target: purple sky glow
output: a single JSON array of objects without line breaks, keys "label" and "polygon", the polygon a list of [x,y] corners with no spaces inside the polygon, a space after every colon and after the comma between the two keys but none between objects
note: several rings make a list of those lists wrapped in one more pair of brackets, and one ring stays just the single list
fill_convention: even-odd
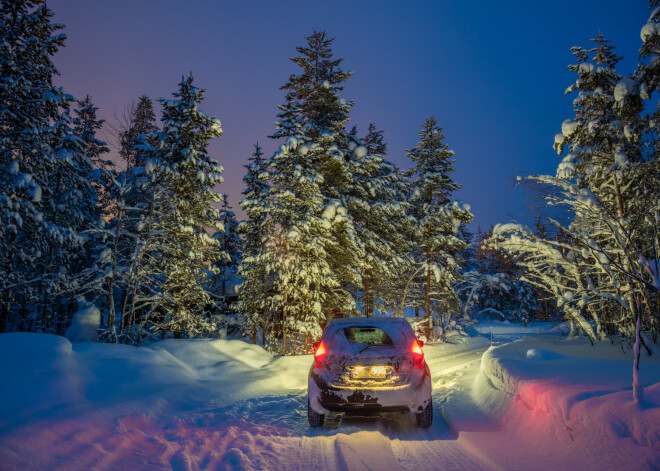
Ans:
[{"label": "purple sky glow", "polygon": [[572,96],[562,95],[575,78],[566,66],[574,61],[569,49],[575,45],[590,47],[589,40],[601,31],[625,58],[618,66],[619,73],[629,73],[636,63],[641,42],[639,32],[649,14],[648,3],[638,0],[628,2],[601,0],[537,2],[381,1],[233,1],[117,0],[111,1],[53,0],[48,3],[55,12],[55,21],[66,24],[67,44],[54,59],[62,74],[57,83],[79,99],[90,93],[104,118],[110,122],[140,95],[169,98],[182,76],[192,70],[198,85],[208,89],[202,110],[221,119],[225,134],[211,145],[210,152],[225,168],[225,182],[221,188],[240,218],[243,167],[257,140],[269,157],[279,144],[265,136],[273,133],[278,105],[284,100],[280,87],[297,68],[289,59],[315,28],[336,37],[334,55],[345,58],[343,68],[354,72],[342,96],[355,102],[349,126],[356,124],[362,136],[371,121],[385,131],[389,158],[405,168],[409,166],[404,150],[416,145],[418,129],[426,116],[433,113],[445,130],[447,143],[456,152],[455,180],[464,186],[455,196],[471,205],[475,218],[473,229],[516,219],[530,224],[535,214],[524,206],[525,191],[513,188],[511,181],[518,175],[554,173],[559,162],[551,147],[563,120],[572,117]]}]

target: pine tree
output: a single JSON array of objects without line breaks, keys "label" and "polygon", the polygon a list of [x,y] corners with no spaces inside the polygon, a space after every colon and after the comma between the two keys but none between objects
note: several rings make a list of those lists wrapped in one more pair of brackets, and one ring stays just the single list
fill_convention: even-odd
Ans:
[{"label": "pine tree", "polygon": [[388,143],[384,142],[383,130],[379,130],[374,123],[370,123],[368,127],[368,131],[363,141],[366,148],[369,154],[376,155],[385,156],[387,153],[387,144]]},{"label": "pine tree", "polygon": [[250,163],[245,166],[247,172],[244,178],[246,189],[242,192],[244,198],[240,203],[248,218],[237,227],[244,240],[244,250],[242,259],[238,269],[238,274],[243,280],[239,288],[237,308],[245,320],[243,326],[244,333],[251,336],[254,344],[257,340],[257,331],[261,327],[263,347],[267,347],[267,333],[271,319],[267,318],[268,276],[268,270],[265,266],[263,256],[265,242],[272,228],[268,213],[268,201],[270,190],[270,174],[260,146],[256,143],[255,151],[250,159]]},{"label": "pine tree", "polygon": [[222,194],[222,202],[219,212],[219,220],[224,227],[224,231],[217,231],[211,236],[219,242],[219,249],[223,256],[214,264],[217,272],[212,279],[212,291],[217,300],[216,303],[216,310],[223,314],[229,313],[229,306],[227,302],[227,293],[228,283],[235,282],[237,274],[237,270],[242,257],[242,249],[243,243],[238,232],[238,223],[234,213],[229,205],[227,198],[227,194]]},{"label": "pine tree", "polygon": [[164,233],[163,241],[155,262],[164,276],[162,308],[166,318],[155,326],[159,330],[172,331],[177,338],[182,335],[195,336],[210,333],[213,327],[205,317],[205,310],[212,300],[205,288],[208,270],[216,271],[211,264],[226,255],[219,251],[219,241],[209,236],[205,228],[211,227],[223,232],[223,226],[219,219],[219,212],[211,204],[221,202],[222,197],[212,189],[222,181],[222,167],[206,153],[209,142],[222,134],[220,121],[201,112],[198,107],[204,97],[204,90],[195,88],[192,74],[181,81],[173,100],[158,99],[163,108],[161,120],[163,128],[157,133],[158,141],[156,147],[160,164],[158,170],[168,191],[161,203],[163,218],[159,227]]},{"label": "pine tree", "polygon": [[0,332],[7,332],[12,300],[20,304],[20,314],[12,328],[45,330],[51,332],[63,332],[72,307],[69,299],[58,295],[64,290],[71,290],[75,264],[84,254],[84,240],[79,233],[87,222],[86,210],[95,204],[93,192],[84,178],[89,177],[89,165],[81,156],[80,140],[71,134],[71,119],[67,112],[72,97],[53,85],[53,77],[57,72],[50,58],[64,45],[65,35],[57,33],[63,26],[51,23],[53,13],[43,1],[5,0],[0,3],[0,269]]},{"label": "pine tree", "polygon": [[73,134],[80,138],[84,146],[81,152],[92,161],[93,167],[103,169],[112,168],[115,164],[110,160],[106,160],[102,157],[109,152],[109,149],[104,141],[98,139],[97,134],[103,127],[105,120],[97,118],[98,107],[95,106],[90,95],[86,95],[84,99],[76,101],[78,106],[74,111],[76,116],[73,121],[74,126]]},{"label": "pine tree", "polygon": [[[338,92],[344,89],[342,83],[352,76],[352,72],[345,72],[338,67],[344,59],[333,59],[333,54],[331,46],[335,38],[328,38],[325,32],[314,31],[312,35],[307,38],[307,47],[296,47],[297,52],[301,55],[290,59],[303,70],[300,75],[292,75],[289,80],[281,89],[286,90],[286,103],[296,106],[285,105],[284,109],[291,110],[291,114],[286,116],[287,125],[283,127],[278,122],[278,128],[291,130],[305,128],[302,132],[311,138],[317,138],[326,133],[333,135],[340,135],[346,133],[344,128],[352,102],[347,102],[338,98]],[[297,134],[288,130],[286,134],[276,133],[275,137],[283,137]]]},{"label": "pine tree", "polygon": [[[301,172],[313,179],[322,197],[317,203],[320,208],[306,210],[310,218],[316,218],[326,208],[331,212],[342,214],[346,212],[346,197],[352,186],[352,176],[347,162],[351,153],[345,128],[352,103],[340,98],[338,94],[343,88],[342,84],[353,74],[339,69],[342,59],[334,59],[331,47],[333,39],[327,37],[325,32],[315,32],[307,38],[307,47],[297,47],[299,55],[291,60],[302,69],[299,75],[292,75],[282,89],[286,90],[286,104],[280,107],[281,112],[275,137],[289,136],[295,140],[296,160]],[[331,268],[327,282],[321,283],[318,289],[323,292],[321,311],[330,318],[354,311],[355,301],[348,286],[361,285],[360,277],[364,258],[360,256],[361,250],[351,216],[347,215],[340,223],[330,225],[328,235],[323,238],[326,244],[319,256],[326,257],[322,265],[328,264]],[[294,189],[280,186],[273,191],[284,192]],[[269,167],[283,166],[281,162],[276,163],[274,157]],[[291,150],[287,144],[287,156]],[[293,185],[294,180],[288,179],[289,183]]]},{"label": "pine tree", "polygon": [[162,277],[153,269],[152,257],[163,235],[159,227],[160,204],[166,192],[163,186],[162,172],[155,171],[160,162],[154,146],[157,146],[155,118],[151,101],[146,97],[140,97],[138,105],[132,108],[126,120],[116,132],[120,156],[126,160],[126,169],[120,172],[111,167],[101,167],[103,202],[103,217],[95,227],[90,230],[95,246],[95,260],[86,271],[87,284],[94,292],[94,302],[105,316],[104,326],[108,329],[102,336],[103,340],[139,343],[144,335],[148,334],[145,329],[154,312],[159,310]]},{"label": "pine tree", "polygon": [[[646,210],[642,219],[645,226],[646,240],[640,243],[642,254],[646,260],[645,266],[648,273],[655,273],[656,285],[655,300],[650,302],[650,309],[656,313],[650,318],[655,320],[652,329],[653,339],[657,342],[660,338],[660,280],[658,275],[660,271],[660,238],[660,178],[642,178],[642,184],[636,188],[638,193],[637,198],[648,202],[646,208],[640,208],[640,212]],[[660,8],[657,0],[650,0],[650,5],[652,12],[647,22],[642,29],[641,34],[643,45],[640,51],[641,59],[635,77],[638,81],[640,90],[639,97],[643,99],[648,99],[660,89],[660,62],[658,58],[660,51]],[[642,119],[643,125],[642,132],[646,143],[645,150],[645,158],[639,165],[638,173],[645,175],[660,175],[660,141],[658,133],[658,122],[660,122],[660,111],[651,109]],[[622,98],[625,106],[628,96]]]},{"label": "pine tree", "polygon": [[454,169],[453,153],[444,141],[444,135],[435,118],[431,116],[425,120],[419,133],[420,139],[417,146],[406,152],[414,164],[409,173],[411,192],[410,202],[413,207],[413,214],[417,222],[416,249],[414,253],[423,268],[424,280],[424,312],[431,328],[433,316],[444,315],[456,310],[459,303],[452,286],[457,281],[458,273],[457,252],[465,248],[465,244],[457,235],[461,223],[468,222],[473,219],[468,206],[450,200],[451,194],[461,186],[451,180],[450,174]]},{"label": "pine tree", "polygon": [[[619,75],[614,68],[618,60],[607,40],[599,34],[592,49],[572,48],[578,63],[570,67],[579,77],[566,93],[580,91],[574,102],[576,118],[562,122],[562,133],[555,138],[555,147],[560,155],[566,152],[555,177],[543,176],[529,177],[533,181],[556,188],[547,195],[549,205],[568,207],[570,217],[567,225],[553,220],[558,230],[554,239],[512,224],[495,228],[493,245],[507,251],[527,270],[525,277],[533,284],[550,292],[570,323],[572,334],[578,327],[593,341],[606,338],[607,331],[615,330],[627,337],[636,337],[636,365],[641,341],[639,333],[643,324],[657,330],[657,321],[648,308],[652,307],[653,271],[646,263],[657,238],[657,221],[647,215],[660,205],[655,180],[648,178],[655,156],[644,147],[645,124],[641,116],[643,101],[654,82],[642,78],[650,69],[640,68],[645,72],[636,74],[641,80],[641,85],[632,78]],[[635,397],[642,393],[636,380]]]},{"label": "pine tree", "polygon": [[132,110],[130,114],[130,122],[128,127],[121,132],[120,139],[121,148],[120,153],[127,163],[128,168],[145,166],[145,159],[149,157],[148,151],[148,147],[145,147],[145,139],[157,130],[156,119],[151,99],[147,95],[143,95],[138,98],[138,102]]},{"label": "pine tree", "polygon": [[322,306],[340,285],[329,262],[331,255],[341,253],[341,240],[333,239],[333,233],[344,231],[348,222],[346,211],[337,201],[326,206],[319,186],[323,180],[320,174],[308,165],[307,155],[313,151],[302,138],[289,137],[272,158],[270,164],[272,178],[268,212],[272,220],[270,234],[266,240],[262,259],[268,273],[274,273],[273,288],[277,295],[269,298],[269,309],[279,313],[279,321],[282,331],[282,353],[288,354],[290,345],[295,353],[297,339],[291,333],[299,333],[317,338],[321,335],[320,323],[326,321]]},{"label": "pine tree", "polygon": [[353,183],[345,195],[346,207],[351,216],[362,250],[363,270],[361,275],[362,283],[359,287],[363,295],[364,315],[370,316],[374,315],[377,286],[382,285],[386,279],[392,279],[401,267],[410,265],[409,253],[410,248],[406,241],[406,229],[409,225],[407,218],[407,205],[403,196],[397,189],[399,177],[393,164],[386,160],[382,153],[387,149],[382,134],[372,123],[362,146],[357,136],[351,137],[348,146],[349,153],[348,168],[353,177]]}]

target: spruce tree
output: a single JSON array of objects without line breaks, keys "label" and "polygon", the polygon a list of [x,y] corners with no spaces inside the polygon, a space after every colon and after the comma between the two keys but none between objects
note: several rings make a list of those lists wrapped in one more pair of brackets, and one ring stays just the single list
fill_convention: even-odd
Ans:
[{"label": "spruce tree", "polygon": [[149,135],[157,130],[156,119],[151,99],[147,95],[143,95],[138,98],[138,102],[132,110],[130,116],[130,121],[127,128],[121,132],[120,139],[121,148],[120,153],[127,163],[128,168],[144,166],[146,158],[148,158],[148,147],[145,147],[145,140]]},{"label": "spruce tree", "polygon": [[410,248],[406,241],[406,229],[409,225],[404,196],[396,189],[400,181],[395,168],[382,154],[386,149],[382,133],[371,123],[363,146],[356,136],[351,137],[348,146],[349,153],[348,168],[353,177],[353,183],[347,192],[345,198],[347,210],[351,216],[360,245],[363,264],[361,276],[362,284],[358,286],[363,294],[363,311],[366,316],[372,316],[376,307],[375,302],[376,287],[383,284],[384,280],[393,278],[401,266],[408,266],[411,262],[409,255]]},{"label": "spruce tree", "polygon": [[320,324],[326,320],[323,305],[340,287],[329,261],[333,255],[342,253],[341,241],[334,238],[332,234],[345,231],[348,222],[346,210],[336,201],[325,206],[320,186],[324,178],[308,164],[307,155],[315,151],[305,144],[304,138],[289,137],[269,162],[272,173],[269,212],[272,222],[269,236],[266,240],[262,258],[268,273],[274,273],[273,287],[277,295],[269,298],[269,309],[279,313],[279,320],[282,330],[282,353],[287,354],[290,348],[296,352],[297,333],[318,338],[321,333]]},{"label": "spruce tree", "polygon": [[[53,12],[41,0],[5,0],[0,3],[0,306],[0,332],[7,331],[12,302],[21,304],[21,312],[34,314],[29,318],[23,317],[16,319],[16,328],[63,332],[72,307],[70,300],[75,264],[84,254],[84,240],[79,234],[88,222],[86,211],[95,204],[94,195],[85,179],[89,177],[89,164],[83,159],[79,139],[72,135],[70,117],[66,112],[72,97],[53,85],[53,76],[58,74],[50,58],[64,45],[65,35],[58,32],[63,26],[51,23]],[[66,289],[69,296],[59,296]]]},{"label": "spruce tree", "polygon": [[243,243],[238,232],[238,223],[234,213],[228,203],[227,194],[222,194],[222,202],[219,212],[219,220],[224,227],[224,231],[217,231],[211,236],[219,242],[219,247],[222,257],[214,264],[217,272],[212,278],[212,290],[216,300],[216,310],[223,314],[229,314],[229,306],[227,302],[228,284],[236,280],[237,272],[242,256],[242,250]]},{"label": "spruce tree", "polygon": [[105,154],[109,153],[109,149],[106,143],[98,138],[97,134],[103,127],[105,120],[97,118],[98,107],[95,106],[90,95],[86,95],[84,99],[77,101],[77,107],[75,110],[74,127],[73,131],[76,136],[80,138],[83,144],[82,153],[90,159],[94,168],[105,169],[114,167],[114,163],[110,160],[104,159]]},{"label": "spruce tree", "polygon": [[247,172],[243,179],[246,187],[242,193],[245,198],[239,202],[248,218],[239,224],[238,231],[244,240],[244,247],[243,256],[238,269],[238,274],[243,280],[239,288],[237,308],[244,318],[243,332],[252,338],[254,344],[257,340],[257,331],[261,327],[262,335],[262,345],[267,348],[267,335],[271,321],[267,316],[268,278],[269,273],[264,262],[264,245],[272,228],[271,221],[268,216],[268,201],[270,190],[270,174],[260,146],[256,143],[255,151],[250,159],[250,163],[245,166]]},{"label": "spruce tree", "polygon": [[119,172],[111,167],[102,169],[104,218],[91,230],[96,246],[96,261],[88,270],[87,276],[96,296],[95,303],[106,317],[104,324],[107,330],[102,338],[109,340],[139,343],[152,314],[159,310],[161,278],[153,268],[152,256],[162,237],[162,232],[158,226],[160,218],[160,204],[166,192],[162,185],[163,177],[156,169],[159,164],[159,158],[156,152],[157,140],[155,133],[157,129],[151,101],[148,97],[141,96],[137,105],[131,109],[126,121],[116,133],[119,141],[119,153],[126,163],[126,169]]},{"label": "spruce tree", "polygon": [[[328,38],[325,32],[315,32],[307,38],[307,47],[297,47],[298,56],[291,59],[301,70],[299,74],[292,75],[282,89],[286,90],[286,104],[280,107],[281,112],[274,138],[290,136],[295,143],[297,164],[301,172],[313,179],[321,195],[321,200],[313,200],[320,208],[305,210],[313,219],[326,208],[331,212],[342,214],[346,213],[346,198],[354,181],[347,162],[352,151],[348,149],[348,140],[345,128],[352,103],[338,96],[345,81],[353,74],[338,68],[343,59],[334,59],[331,45],[334,38]],[[348,314],[355,310],[355,301],[348,287],[361,285],[360,277],[364,258],[360,256],[361,249],[351,217],[348,213],[341,223],[331,224],[328,228],[329,233],[323,239],[327,244],[319,255],[325,257],[323,263],[331,267],[327,281],[321,283],[318,289],[322,291],[323,315],[330,317]],[[270,167],[274,169],[283,164],[273,157]],[[282,186],[283,179],[278,187],[272,190],[278,192],[292,190]],[[285,151],[288,156],[291,149],[287,144]],[[294,180],[288,179],[292,185]]]},{"label": "spruce tree", "polygon": [[430,337],[433,316],[445,315],[455,311],[458,306],[458,300],[452,286],[457,280],[459,266],[455,255],[465,247],[465,243],[457,236],[460,224],[471,221],[472,217],[468,206],[450,200],[452,193],[460,187],[449,175],[454,169],[453,153],[444,141],[445,137],[435,118],[431,116],[425,120],[419,133],[420,139],[416,147],[406,152],[414,165],[409,172],[410,179],[412,213],[417,221],[416,247],[414,253],[418,262],[422,267],[424,292],[423,304],[425,316],[428,320],[429,332]]},{"label": "spruce tree", "polygon": [[158,253],[156,263],[164,278],[162,307],[166,318],[155,326],[158,330],[172,331],[177,338],[185,333],[189,336],[208,334],[214,328],[205,317],[205,311],[212,301],[205,288],[208,270],[216,272],[212,263],[226,256],[219,249],[219,241],[209,236],[206,228],[225,229],[219,219],[219,211],[211,204],[221,202],[222,196],[214,191],[215,184],[223,183],[222,168],[215,159],[207,154],[208,143],[222,134],[220,122],[217,118],[206,115],[198,108],[204,97],[204,90],[194,86],[192,73],[179,83],[179,88],[172,100],[158,99],[163,109],[161,118],[162,130],[157,134],[158,171],[167,190],[161,202],[162,220],[159,227],[164,233],[163,241]]}]

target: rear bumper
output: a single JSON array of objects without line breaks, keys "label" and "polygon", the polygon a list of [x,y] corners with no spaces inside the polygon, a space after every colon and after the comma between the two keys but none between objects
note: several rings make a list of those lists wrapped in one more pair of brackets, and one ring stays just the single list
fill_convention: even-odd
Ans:
[{"label": "rear bumper", "polygon": [[394,387],[387,387],[371,389],[365,388],[358,388],[334,387],[330,385],[312,369],[308,381],[308,393],[310,405],[315,412],[322,414],[330,412],[404,412],[408,411],[417,412],[425,408],[431,397],[431,385],[430,374],[427,366],[421,377],[415,379],[411,383]]}]

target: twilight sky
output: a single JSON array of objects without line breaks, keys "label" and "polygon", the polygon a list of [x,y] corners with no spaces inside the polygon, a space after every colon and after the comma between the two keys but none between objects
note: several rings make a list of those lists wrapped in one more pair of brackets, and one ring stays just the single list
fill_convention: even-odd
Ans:
[{"label": "twilight sky", "polygon": [[563,96],[564,90],[576,79],[566,66],[574,61],[569,49],[576,44],[591,48],[589,40],[601,31],[625,58],[617,68],[620,73],[629,73],[635,65],[641,43],[639,32],[649,14],[647,2],[640,0],[471,1],[363,0],[319,1],[125,0],[52,0],[47,3],[55,13],[55,21],[66,25],[67,43],[54,59],[62,74],[56,82],[79,99],[90,93],[100,110],[100,116],[111,122],[140,95],[169,98],[183,75],[192,70],[198,85],[207,89],[207,98],[200,108],[222,120],[224,135],[212,144],[209,152],[225,167],[223,191],[229,194],[230,204],[242,219],[239,203],[245,164],[257,140],[269,157],[279,144],[265,136],[273,133],[278,104],[283,103],[283,92],[278,89],[298,69],[289,59],[315,28],[336,37],[333,48],[336,57],[344,57],[343,68],[354,72],[342,95],[355,102],[349,127],[355,123],[363,136],[370,121],[385,131],[389,159],[408,169],[405,149],[415,146],[420,125],[428,114],[434,114],[445,131],[447,144],[457,153],[454,179],[464,187],[454,196],[470,204],[475,215],[474,228],[516,219],[529,224],[535,214],[524,204],[525,191],[512,187],[514,176],[554,172],[559,161],[551,146],[563,120],[572,117],[572,96]]}]

